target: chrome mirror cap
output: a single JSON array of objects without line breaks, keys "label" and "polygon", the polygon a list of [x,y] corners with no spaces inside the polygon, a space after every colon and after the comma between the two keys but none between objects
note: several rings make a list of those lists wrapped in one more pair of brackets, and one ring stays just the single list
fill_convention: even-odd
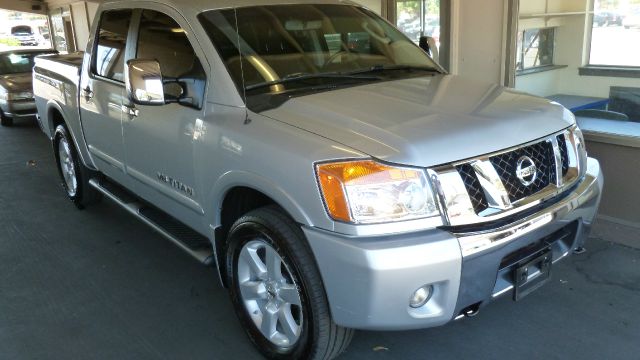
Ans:
[{"label": "chrome mirror cap", "polygon": [[143,105],[164,105],[165,101],[162,75],[159,62],[155,60],[132,59],[128,61],[125,71],[125,81],[127,94],[129,98],[133,103]]}]

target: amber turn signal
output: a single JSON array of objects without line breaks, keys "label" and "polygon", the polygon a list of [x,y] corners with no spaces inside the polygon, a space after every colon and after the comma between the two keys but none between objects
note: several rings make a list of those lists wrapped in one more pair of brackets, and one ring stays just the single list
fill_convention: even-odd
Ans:
[{"label": "amber turn signal", "polygon": [[361,185],[380,184],[399,181],[416,179],[418,176],[414,170],[398,168],[392,167],[369,160],[357,161],[319,164],[316,169],[322,193],[329,215],[335,220],[350,222],[354,222],[353,215],[350,210],[346,187],[354,185]]}]

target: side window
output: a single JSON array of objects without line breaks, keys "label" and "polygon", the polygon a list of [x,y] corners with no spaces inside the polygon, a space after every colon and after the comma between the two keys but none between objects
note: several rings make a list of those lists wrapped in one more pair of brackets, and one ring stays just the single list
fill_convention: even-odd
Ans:
[{"label": "side window", "polygon": [[127,35],[132,14],[132,9],[117,10],[105,11],[101,17],[96,49],[93,55],[92,70],[94,74],[120,82],[124,82],[124,65]]},{"label": "side window", "polygon": [[[202,69],[193,49],[184,31],[176,21],[167,15],[153,10],[143,10],[139,30],[136,58],[143,59],[156,59],[160,64],[162,73],[164,77],[179,77],[196,72],[201,73]],[[179,96],[182,89],[178,86],[169,86],[165,86],[165,93],[174,96]]]}]

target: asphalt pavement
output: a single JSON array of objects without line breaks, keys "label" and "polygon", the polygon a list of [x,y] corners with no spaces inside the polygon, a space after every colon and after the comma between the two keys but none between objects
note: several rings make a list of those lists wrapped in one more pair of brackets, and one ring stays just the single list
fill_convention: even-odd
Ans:
[{"label": "asphalt pavement", "polygon": [[[150,229],[107,200],[80,212],[66,200],[57,175],[49,142],[32,121],[18,121],[13,128],[0,128],[0,359],[260,359],[236,320],[226,291],[220,286],[213,270],[202,266]],[[554,265],[551,282],[517,303],[505,297],[486,307],[474,318],[460,320],[438,328],[399,332],[358,332],[343,359],[640,359],[640,250],[631,247],[640,243],[640,231],[601,222],[586,245],[587,252]],[[627,246],[612,242],[616,231],[625,235]]]}]

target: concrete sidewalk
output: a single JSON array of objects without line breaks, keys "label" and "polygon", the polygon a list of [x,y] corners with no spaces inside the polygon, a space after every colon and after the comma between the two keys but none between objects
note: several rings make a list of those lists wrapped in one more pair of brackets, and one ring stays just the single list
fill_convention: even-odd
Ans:
[{"label": "concrete sidewalk", "polygon": [[[14,128],[0,128],[0,359],[260,359],[238,324],[226,291],[220,287],[215,272],[200,265],[167,241],[107,200],[80,212],[66,200],[61,188],[48,141],[35,124],[19,121]],[[550,283],[518,303],[502,298],[484,309],[475,318],[458,321],[439,328],[402,332],[358,332],[344,359],[639,359],[640,349],[640,250],[611,242],[612,225],[604,223],[597,226],[584,254],[572,257],[554,266]],[[622,229],[628,244],[638,244],[640,230]]]}]

